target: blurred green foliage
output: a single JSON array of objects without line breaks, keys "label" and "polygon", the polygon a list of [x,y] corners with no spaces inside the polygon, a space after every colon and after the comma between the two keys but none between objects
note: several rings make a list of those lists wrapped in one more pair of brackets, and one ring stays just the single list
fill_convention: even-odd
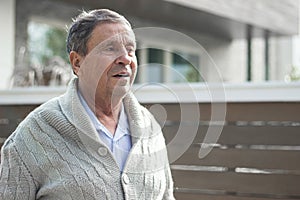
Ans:
[{"label": "blurred green foliage", "polygon": [[289,74],[288,75],[290,81],[300,81],[300,68],[295,66],[292,66],[292,68]]},{"label": "blurred green foliage", "polygon": [[47,24],[31,21],[28,26],[28,45],[27,47],[31,64],[44,66],[49,60],[56,56],[61,57],[67,64],[69,61],[68,56],[66,52],[66,38],[67,34],[65,30],[59,27],[53,26]]},{"label": "blurred green foliage", "polygon": [[[62,58],[67,62],[68,62],[68,57],[66,51],[66,31],[56,28],[50,28],[46,33],[46,48],[50,51],[50,55],[51,57],[58,56]],[[45,59],[49,59],[47,56]]]}]

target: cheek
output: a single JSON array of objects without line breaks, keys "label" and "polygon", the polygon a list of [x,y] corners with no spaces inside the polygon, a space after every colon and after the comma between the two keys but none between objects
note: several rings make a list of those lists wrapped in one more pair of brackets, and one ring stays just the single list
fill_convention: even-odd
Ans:
[{"label": "cheek", "polygon": [[136,77],[138,65],[136,61],[136,58],[134,63],[133,61],[133,64],[131,66],[132,73],[131,82],[134,82],[135,77]]},{"label": "cheek", "polygon": [[90,54],[92,55],[88,55],[83,62],[80,68],[79,73],[87,79],[93,79],[97,78],[100,79],[103,75],[106,76],[107,72],[107,70],[109,67],[111,63],[111,59],[104,56],[100,56],[95,54]]},{"label": "cheek", "polygon": [[137,73],[138,63],[137,64],[137,59],[135,56],[133,63],[132,70],[134,73],[135,75]]}]

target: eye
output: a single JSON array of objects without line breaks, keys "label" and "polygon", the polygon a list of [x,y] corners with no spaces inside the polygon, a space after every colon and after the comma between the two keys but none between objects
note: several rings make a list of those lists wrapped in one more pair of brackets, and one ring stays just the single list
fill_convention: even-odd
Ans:
[{"label": "eye", "polygon": [[126,49],[129,55],[130,55],[134,54],[136,49],[135,48],[135,47],[131,45],[127,45],[129,46],[126,46]]},{"label": "eye", "polygon": [[115,51],[115,47],[113,46],[107,46],[105,49],[105,51]]},{"label": "eye", "polygon": [[115,45],[107,45],[103,47],[101,51],[102,54],[110,55],[114,54],[118,51],[118,47]]}]

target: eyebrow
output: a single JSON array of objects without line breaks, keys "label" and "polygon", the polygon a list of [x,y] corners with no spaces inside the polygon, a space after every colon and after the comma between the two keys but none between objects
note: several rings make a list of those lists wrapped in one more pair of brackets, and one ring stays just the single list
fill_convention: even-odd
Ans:
[{"label": "eyebrow", "polygon": [[134,41],[127,41],[126,46],[131,46],[136,47],[136,42]]},{"label": "eyebrow", "polygon": [[106,46],[119,44],[122,44],[126,46],[131,46],[136,47],[136,41],[128,37],[124,38],[123,38],[121,43],[119,41],[121,40],[115,40],[107,41],[107,43],[104,43],[105,45]]}]

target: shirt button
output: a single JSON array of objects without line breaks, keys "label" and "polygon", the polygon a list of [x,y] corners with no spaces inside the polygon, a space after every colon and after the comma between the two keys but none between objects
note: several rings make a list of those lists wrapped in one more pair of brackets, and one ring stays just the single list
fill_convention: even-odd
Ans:
[{"label": "shirt button", "polygon": [[123,176],[123,181],[125,184],[129,184],[130,181],[128,176],[125,174]]},{"label": "shirt button", "polygon": [[101,155],[99,156],[106,156],[107,154],[107,148],[103,147],[101,147],[98,149],[98,153]]}]

